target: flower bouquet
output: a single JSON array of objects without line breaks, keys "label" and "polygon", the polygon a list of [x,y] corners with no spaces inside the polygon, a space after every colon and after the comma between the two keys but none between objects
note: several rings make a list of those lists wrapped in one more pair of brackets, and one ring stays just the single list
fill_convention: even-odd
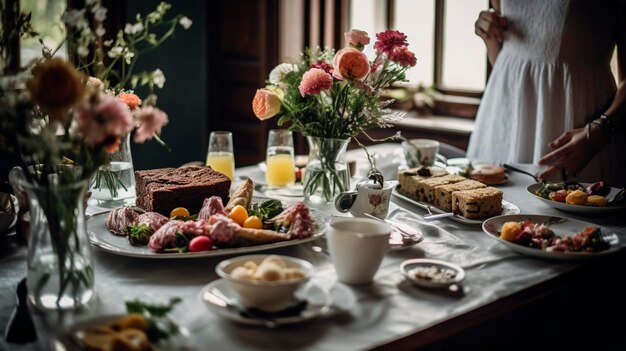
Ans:
[{"label": "flower bouquet", "polygon": [[[4,61],[0,65],[0,149],[16,154],[19,165],[10,172],[10,181],[27,195],[30,214],[27,285],[29,299],[34,306],[45,309],[67,309],[80,307],[88,303],[94,295],[94,271],[86,232],[85,217],[86,190],[89,182],[119,149],[132,130],[136,128],[135,141],[140,142],[158,135],[168,116],[154,106],[155,97],[148,97],[149,103],[141,107],[139,98],[131,92],[121,90],[125,84],[148,84],[152,95],[152,87],[163,81],[157,72],[128,76],[138,55],[133,45],[141,40],[138,35],[158,46],[159,40],[146,31],[150,26],[161,23],[168,5],[163,3],[144,19],[137,15],[137,29],[141,26],[146,30],[132,33],[121,31],[107,55],[111,60],[106,66],[101,46],[95,45],[104,33],[101,25],[107,12],[98,1],[86,1],[86,8],[67,12],[64,16],[67,24],[72,29],[66,40],[75,43],[78,66],[55,56],[58,49],[42,48],[42,57],[18,71],[12,71]],[[36,36],[28,24],[29,15],[21,14],[14,19],[15,32],[0,34],[0,61],[8,57],[5,53],[10,38],[25,35]],[[177,16],[173,26],[184,18]]]},{"label": "flower bouquet", "polygon": [[[252,105],[255,116],[261,120],[278,117],[278,125],[288,124],[290,130],[301,132],[308,139],[310,154],[304,180],[304,198],[314,202],[331,202],[338,193],[346,190],[349,185],[349,176],[343,155],[350,139],[362,133],[368,137],[366,131],[372,128],[383,128],[392,126],[393,122],[403,118],[405,114],[395,113],[386,108],[392,101],[380,101],[380,95],[384,89],[397,82],[406,81],[405,72],[416,64],[416,57],[409,49],[405,34],[396,30],[388,30],[377,34],[374,46],[377,55],[370,61],[362,51],[370,42],[368,33],[354,29],[344,35],[349,46],[336,52],[332,49],[305,49],[297,62],[281,63],[271,71],[267,87],[257,90]],[[372,165],[374,160],[368,156]]]}]

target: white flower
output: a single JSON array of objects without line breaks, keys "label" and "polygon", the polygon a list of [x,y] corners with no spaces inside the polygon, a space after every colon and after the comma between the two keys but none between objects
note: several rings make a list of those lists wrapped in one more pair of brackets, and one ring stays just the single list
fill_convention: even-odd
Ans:
[{"label": "white flower", "polygon": [[62,20],[69,26],[75,28],[84,28],[89,26],[85,18],[85,8],[80,10],[72,10],[65,12],[62,16]]},{"label": "white flower", "polygon": [[109,50],[108,55],[111,58],[115,58],[120,57],[124,49],[125,48],[118,46],[116,46],[110,49],[112,50]]},{"label": "white flower", "polygon": [[191,26],[193,22],[188,17],[184,16],[181,19],[180,17],[179,24],[186,30],[191,27]]},{"label": "white flower", "polygon": [[160,69],[156,69],[152,74],[152,79],[154,84],[159,88],[163,88],[166,79],[162,71]]},{"label": "white flower", "polygon": [[87,0],[85,1],[86,5],[90,6],[93,5],[98,1],[96,0]]},{"label": "white flower", "polygon": [[113,40],[111,39],[112,40],[107,40],[103,42],[103,45],[108,47],[112,45],[113,44]]},{"label": "white flower", "polygon": [[124,59],[127,64],[130,64],[133,57],[134,57],[134,53],[129,51],[124,54]]},{"label": "white flower", "polygon": [[270,72],[269,79],[270,83],[274,85],[279,85],[283,82],[286,75],[291,72],[298,71],[298,67],[294,64],[286,63],[282,63],[277,66]]},{"label": "white flower", "polygon": [[102,22],[103,21],[106,19],[106,15],[108,10],[104,7],[99,4],[96,4],[91,10],[91,11],[94,15],[95,20]]},{"label": "white flower", "polygon": [[106,32],[105,28],[101,26],[97,28],[95,32],[98,37],[102,37]]},{"label": "white flower", "polygon": [[133,35],[140,32],[144,29],[144,27],[142,23],[138,22],[139,23],[131,24],[129,23],[125,25],[124,31],[126,34]]},{"label": "white flower", "polygon": [[79,56],[86,57],[89,53],[89,51],[87,47],[85,46],[80,46],[77,48],[77,52]]}]

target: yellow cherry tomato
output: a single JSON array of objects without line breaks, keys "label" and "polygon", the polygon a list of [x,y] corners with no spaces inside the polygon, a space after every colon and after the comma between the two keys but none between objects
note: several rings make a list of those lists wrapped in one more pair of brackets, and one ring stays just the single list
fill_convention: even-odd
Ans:
[{"label": "yellow cherry tomato", "polygon": [[240,205],[235,205],[230,212],[229,217],[234,221],[240,225],[243,226],[248,216],[247,210],[242,206]]},{"label": "yellow cherry tomato", "polygon": [[173,209],[170,214],[170,218],[179,217],[189,217],[190,215],[189,211],[186,208],[182,207],[178,207],[174,209]]},{"label": "yellow cherry tomato", "polygon": [[263,225],[263,224],[259,217],[255,216],[249,216],[245,221],[243,225],[243,227],[247,228],[262,229]]}]

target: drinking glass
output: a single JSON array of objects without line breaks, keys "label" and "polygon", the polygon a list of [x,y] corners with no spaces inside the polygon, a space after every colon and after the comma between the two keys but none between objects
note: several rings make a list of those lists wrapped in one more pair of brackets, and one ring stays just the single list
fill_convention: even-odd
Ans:
[{"label": "drinking glass", "polygon": [[295,175],[294,152],[292,132],[285,129],[274,129],[269,131],[268,138],[266,158],[266,181],[269,187],[277,188],[291,186],[295,181]]},{"label": "drinking glass", "polygon": [[229,177],[233,182],[234,178],[234,171],[235,167],[232,137],[232,133],[228,131],[215,131],[210,133],[209,143],[207,156],[206,165],[210,166],[215,170],[220,172]]}]

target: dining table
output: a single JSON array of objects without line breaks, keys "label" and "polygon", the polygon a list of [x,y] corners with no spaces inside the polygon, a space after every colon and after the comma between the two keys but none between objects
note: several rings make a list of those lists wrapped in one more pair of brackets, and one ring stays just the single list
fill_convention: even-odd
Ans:
[{"label": "dining table", "polygon": [[[591,325],[608,322],[599,318],[617,316],[624,311],[626,296],[617,289],[624,280],[626,257],[623,250],[594,259],[566,261],[534,257],[515,252],[484,231],[480,223],[467,224],[448,218],[427,222],[423,217],[429,213],[413,203],[393,195],[388,216],[420,230],[425,239],[416,245],[387,253],[372,283],[359,285],[344,284],[338,281],[324,237],[303,243],[260,252],[297,257],[313,264],[316,272],[310,281],[331,297],[332,305],[323,314],[305,321],[271,328],[242,324],[214,313],[201,298],[203,288],[219,279],[215,269],[217,264],[231,256],[171,259],[152,259],[123,256],[92,246],[95,269],[95,299],[84,309],[59,313],[31,310],[37,333],[37,341],[24,344],[10,344],[0,339],[0,350],[64,349],[59,340],[68,329],[104,315],[125,314],[125,301],[138,299],[148,302],[165,302],[176,296],[182,300],[171,313],[171,318],[189,333],[177,348],[196,350],[376,350],[449,349],[453,348],[482,349],[489,345],[527,345],[537,334],[570,340]],[[509,171],[507,182],[496,187],[503,191],[503,199],[519,208],[519,213],[561,216],[592,223],[617,236],[622,247],[626,241],[626,211],[588,215],[563,212],[538,200],[526,190],[535,181],[526,175]],[[27,246],[14,238],[6,237],[0,249],[0,328],[5,329],[15,305],[15,287],[26,274]],[[414,285],[400,271],[401,262],[416,258],[438,259],[461,266],[466,272],[465,279],[453,288],[430,289]],[[378,159],[387,176],[393,178],[398,169],[403,167],[400,144],[384,143],[367,147]],[[347,158],[356,162],[355,181],[368,170],[366,153],[360,148],[347,151]],[[263,182],[263,171],[256,165],[236,168],[236,183],[246,177]],[[289,203],[303,200],[291,194],[267,191],[258,186],[254,195],[260,198],[271,197]],[[329,216],[351,216],[336,211],[333,205],[315,206]],[[623,335],[606,334],[603,338],[626,345]],[[96,205],[87,209],[87,215],[101,212]],[[615,331],[609,325],[592,330]]]}]

